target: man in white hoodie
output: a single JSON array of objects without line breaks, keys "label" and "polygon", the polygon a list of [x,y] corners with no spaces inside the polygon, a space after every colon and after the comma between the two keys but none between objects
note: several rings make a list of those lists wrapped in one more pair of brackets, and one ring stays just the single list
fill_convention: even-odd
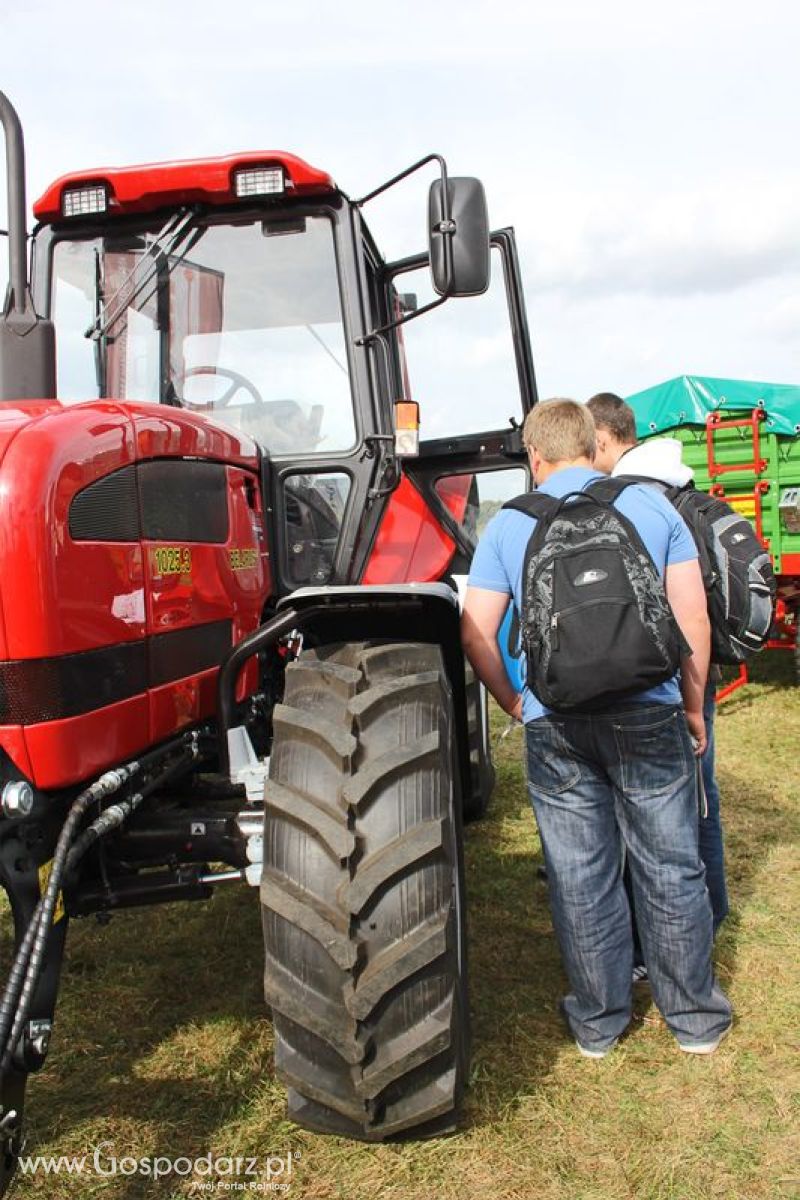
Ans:
[{"label": "man in white hoodie", "polygon": [[[693,479],[693,471],[681,459],[682,446],[678,439],[667,437],[653,438],[639,444],[636,434],[635,414],[622,398],[611,393],[599,393],[586,402],[595,422],[597,447],[594,463],[596,469],[615,476],[634,476],[643,480],[650,479],[672,486],[683,487]],[[706,869],[706,881],[712,906],[715,933],[729,911],[724,864],[719,792],[714,771],[714,681],[707,686],[704,706],[707,746],[701,762],[705,801],[699,819],[699,850]]]}]

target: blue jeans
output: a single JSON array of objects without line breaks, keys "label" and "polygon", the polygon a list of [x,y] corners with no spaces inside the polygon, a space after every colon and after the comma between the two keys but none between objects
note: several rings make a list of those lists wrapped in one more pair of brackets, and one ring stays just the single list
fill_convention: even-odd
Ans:
[{"label": "blue jeans", "polygon": [[[704,697],[704,719],[708,746],[701,759],[701,767],[705,800],[699,807],[699,853],[706,870],[706,882],[712,909],[714,935],[729,912],[724,862],[724,852],[720,810],[720,797],[715,775],[715,746],[714,723],[716,703],[715,698],[716,687],[714,682],[709,682]],[[634,919],[634,965],[643,964],[644,958]],[[635,908],[629,870],[626,865],[625,882],[628,899],[635,913]]]},{"label": "blue jeans", "polygon": [[723,838],[720,813],[720,797],[715,775],[715,744],[714,727],[715,705],[715,685],[709,682],[704,699],[704,715],[707,740],[707,748],[701,760],[702,775],[706,801],[705,808],[701,805],[699,824],[699,845],[700,855],[706,869],[706,882],[711,902],[715,934],[729,911],[724,862]]},{"label": "blue jeans", "polygon": [[571,988],[562,1005],[573,1036],[585,1047],[603,1050],[623,1032],[631,1019],[633,947],[631,913],[623,882],[623,859],[629,861],[639,929],[654,998],[670,1030],[683,1045],[716,1039],[731,1023],[731,1006],[714,980],[711,961],[712,914],[698,847],[696,767],[685,719],[679,707],[660,704],[633,704],[595,715],[549,715],[526,725],[529,791],[538,823],[547,867],[553,923]]}]

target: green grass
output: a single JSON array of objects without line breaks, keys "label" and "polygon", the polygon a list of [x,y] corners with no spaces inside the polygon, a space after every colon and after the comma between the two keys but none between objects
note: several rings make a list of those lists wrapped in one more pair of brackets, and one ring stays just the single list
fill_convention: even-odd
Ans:
[{"label": "green grass", "polygon": [[[419,1197],[566,1200],[776,1200],[800,1196],[800,1036],[798,821],[800,693],[789,678],[789,661],[774,656],[757,665],[756,682],[727,702],[718,718],[718,758],[733,911],[718,940],[717,970],[737,1010],[734,1033],[709,1060],[682,1055],[644,995],[630,1033],[615,1053],[599,1063],[581,1059],[564,1033],[556,1008],[564,983],[550,924],[545,887],[535,878],[540,849],[524,788],[519,729],[497,743],[498,782],[489,819],[466,831],[470,923],[473,1068],[463,1130],[444,1140],[372,1147],[302,1132],[285,1122],[282,1091],[271,1068],[271,1028],[261,1001],[259,921],[254,891],[221,890],[211,903],[119,914],[107,929],[88,921],[73,923],[53,1045],[45,1070],[28,1084],[28,1150],[53,1155],[90,1153],[97,1142],[112,1142],[116,1155],[298,1155],[289,1196],[307,1198]],[[123,1200],[208,1194],[173,1180],[154,1185],[143,1178],[37,1177],[15,1183],[14,1196]],[[505,727],[496,713],[495,736]]]}]

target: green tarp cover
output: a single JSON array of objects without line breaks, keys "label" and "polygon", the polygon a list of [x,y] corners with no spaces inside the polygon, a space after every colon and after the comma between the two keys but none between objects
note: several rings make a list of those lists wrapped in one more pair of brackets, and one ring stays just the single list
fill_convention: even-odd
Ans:
[{"label": "green tarp cover", "polygon": [[768,415],[764,424],[771,433],[796,436],[800,431],[800,386],[692,376],[681,376],[627,397],[627,401],[635,411],[639,436],[665,431],[686,424],[705,425],[707,414],[717,410],[751,410],[757,407],[765,409]]}]

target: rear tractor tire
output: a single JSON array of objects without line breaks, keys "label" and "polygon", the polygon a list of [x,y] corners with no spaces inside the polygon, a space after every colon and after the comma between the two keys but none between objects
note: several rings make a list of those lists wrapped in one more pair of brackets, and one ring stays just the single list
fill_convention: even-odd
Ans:
[{"label": "rear tractor tire", "polygon": [[274,737],[267,788],[261,901],[265,949],[265,994],[274,1016],[276,1074],[288,1088],[288,1114],[299,1126],[376,1143],[399,1135],[428,1136],[455,1128],[469,1062],[460,798],[457,794],[452,703],[439,649],[426,645],[339,646],[305,652],[287,668],[284,701],[273,711]]}]

